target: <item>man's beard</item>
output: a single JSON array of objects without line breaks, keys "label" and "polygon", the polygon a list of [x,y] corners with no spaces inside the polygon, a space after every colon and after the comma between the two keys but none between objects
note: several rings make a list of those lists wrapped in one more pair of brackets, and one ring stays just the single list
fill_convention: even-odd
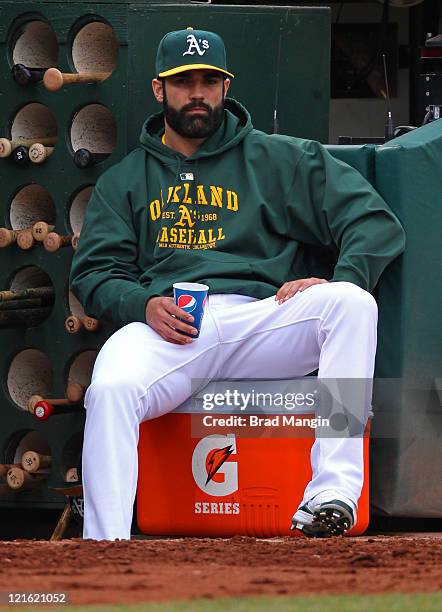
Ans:
[{"label": "man's beard", "polygon": [[[163,110],[165,118],[169,126],[177,133],[181,136],[188,138],[206,138],[213,134],[220,126],[224,117],[224,97],[218,106],[212,107],[200,101],[195,101],[186,105],[179,110],[170,107],[164,90]],[[199,114],[187,114],[186,111],[199,108],[206,112]]]}]

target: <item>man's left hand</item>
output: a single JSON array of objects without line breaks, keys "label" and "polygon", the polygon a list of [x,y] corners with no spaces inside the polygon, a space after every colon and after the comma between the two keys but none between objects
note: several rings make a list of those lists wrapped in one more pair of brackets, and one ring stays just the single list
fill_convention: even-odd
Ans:
[{"label": "man's left hand", "polygon": [[298,292],[302,292],[312,286],[318,284],[328,283],[329,281],[321,278],[311,277],[312,278],[301,279],[286,282],[278,291],[276,294],[275,299],[279,305],[283,303],[293,296]]}]

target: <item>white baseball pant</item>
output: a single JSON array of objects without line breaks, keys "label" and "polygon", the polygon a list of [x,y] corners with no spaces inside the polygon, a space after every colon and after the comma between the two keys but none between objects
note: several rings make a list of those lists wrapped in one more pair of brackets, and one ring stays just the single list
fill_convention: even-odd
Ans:
[{"label": "white baseball pant", "polygon": [[[370,380],[370,396],[376,346],[377,308],[374,297],[348,281],[313,285],[280,305],[271,297],[261,300],[239,295],[209,295],[199,338],[186,345],[175,345],[167,342],[146,324],[135,322],[120,329],[104,344],[96,360],[91,383],[85,396],[86,418],[83,453],[84,521],[83,537],[101,540],[129,539],[138,474],[137,447],[140,422],[169,413],[190,396],[192,378],[221,379],[237,378],[276,379],[304,376],[319,368],[319,378],[357,378]],[[312,479],[305,491],[303,500],[294,500],[294,507],[322,493],[350,501],[355,508],[363,485],[363,438],[316,438],[311,451]],[[367,416],[371,397],[367,398]]]}]

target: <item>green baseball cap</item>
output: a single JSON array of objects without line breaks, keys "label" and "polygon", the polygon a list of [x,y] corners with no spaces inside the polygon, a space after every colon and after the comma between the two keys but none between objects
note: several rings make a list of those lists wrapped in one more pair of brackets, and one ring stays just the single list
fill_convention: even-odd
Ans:
[{"label": "green baseball cap", "polygon": [[173,31],[166,34],[159,43],[156,59],[156,72],[158,76],[163,77],[171,76],[185,71],[197,69],[212,69],[233,77],[234,75],[227,71],[225,46],[221,37],[217,33],[201,30],[195,30],[190,27],[185,30]]}]

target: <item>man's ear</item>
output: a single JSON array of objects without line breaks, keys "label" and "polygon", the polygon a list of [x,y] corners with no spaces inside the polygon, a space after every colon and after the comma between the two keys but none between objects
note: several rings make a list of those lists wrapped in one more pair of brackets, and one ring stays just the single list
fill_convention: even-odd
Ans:
[{"label": "man's ear", "polygon": [[154,95],[154,96],[157,101],[157,102],[162,103],[164,99],[163,85],[163,81],[155,78],[152,81],[152,88]]},{"label": "man's ear", "polygon": [[224,97],[226,97],[227,92],[230,86],[231,80],[229,78],[225,78],[223,83],[224,91]]}]

